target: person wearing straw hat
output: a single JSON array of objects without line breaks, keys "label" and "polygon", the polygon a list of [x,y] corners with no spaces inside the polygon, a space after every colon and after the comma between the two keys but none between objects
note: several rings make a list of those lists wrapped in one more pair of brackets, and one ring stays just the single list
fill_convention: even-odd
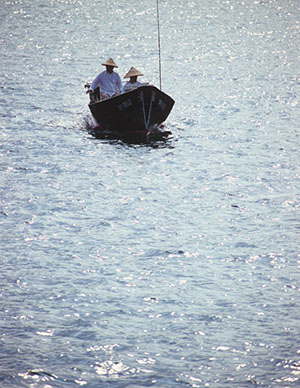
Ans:
[{"label": "person wearing straw hat", "polygon": [[136,80],[138,76],[143,76],[144,74],[140,72],[140,71],[133,67],[130,68],[130,69],[124,77],[125,78],[130,78],[124,85],[122,89],[122,93],[129,91],[143,85],[143,84]]},{"label": "person wearing straw hat", "polygon": [[102,72],[96,77],[92,83],[88,92],[93,94],[96,100],[109,98],[115,95],[120,93],[122,88],[122,82],[120,77],[118,73],[114,72],[114,68],[118,68],[117,64],[110,58],[105,62],[101,65],[106,66],[106,70]]}]

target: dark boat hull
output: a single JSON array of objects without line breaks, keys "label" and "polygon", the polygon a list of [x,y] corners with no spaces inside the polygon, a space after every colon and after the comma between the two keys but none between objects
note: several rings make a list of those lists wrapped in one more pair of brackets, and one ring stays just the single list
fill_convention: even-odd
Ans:
[{"label": "dark boat hull", "polygon": [[172,98],[155,87],[150,85],[145,85],[131,91],[113,97],[108,99],[89,104],[90,111],[102,130],[107,131],[116,132],[120,134],[145,134],[153,128],[157,127],[165,121],[173,107],[174,101]]}]

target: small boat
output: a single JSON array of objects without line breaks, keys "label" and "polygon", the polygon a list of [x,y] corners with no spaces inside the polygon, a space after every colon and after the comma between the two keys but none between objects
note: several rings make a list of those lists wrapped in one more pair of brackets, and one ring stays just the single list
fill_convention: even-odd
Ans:
[{"label": "small boat", "polygon": [[89,108],[98,125],[94,129],[95,133],[104,132],[114,133],[118,135],[126,137],[143,136],[151,136],[151,133],[157,133],[162,123],[166,120],[172,109],[175,102],[171,97],[152,85],[144,85],[130,91],[112,97],[104,100],[89,102]]}]

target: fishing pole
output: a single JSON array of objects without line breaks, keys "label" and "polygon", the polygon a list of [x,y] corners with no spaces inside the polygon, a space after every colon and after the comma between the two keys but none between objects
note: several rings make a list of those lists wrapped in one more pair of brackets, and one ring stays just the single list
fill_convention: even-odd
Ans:
[{"label": "fishing pole", "polygon": [[161,71],[161,52],[160,35],[160,30],[159,13],[159,0],[156,0],[157,6],[157,20],[158,38],[158,44],[159,62],[159,73],[160,87],[160,91],[162,88]]}]

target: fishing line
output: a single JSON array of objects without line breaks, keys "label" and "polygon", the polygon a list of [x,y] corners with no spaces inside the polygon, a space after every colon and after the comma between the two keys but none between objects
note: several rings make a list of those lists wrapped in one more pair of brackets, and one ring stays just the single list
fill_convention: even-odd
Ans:
[{"label": "fishing line", "polygon": [[158,38],[158,43],[159,61],[159,73],[160,87],[160,91],[162,88],[161,65],[161,52],[160,35],[160,30],[159,13],[159,5],[158,0],[156,1],[157,5],[157,20]]}]

